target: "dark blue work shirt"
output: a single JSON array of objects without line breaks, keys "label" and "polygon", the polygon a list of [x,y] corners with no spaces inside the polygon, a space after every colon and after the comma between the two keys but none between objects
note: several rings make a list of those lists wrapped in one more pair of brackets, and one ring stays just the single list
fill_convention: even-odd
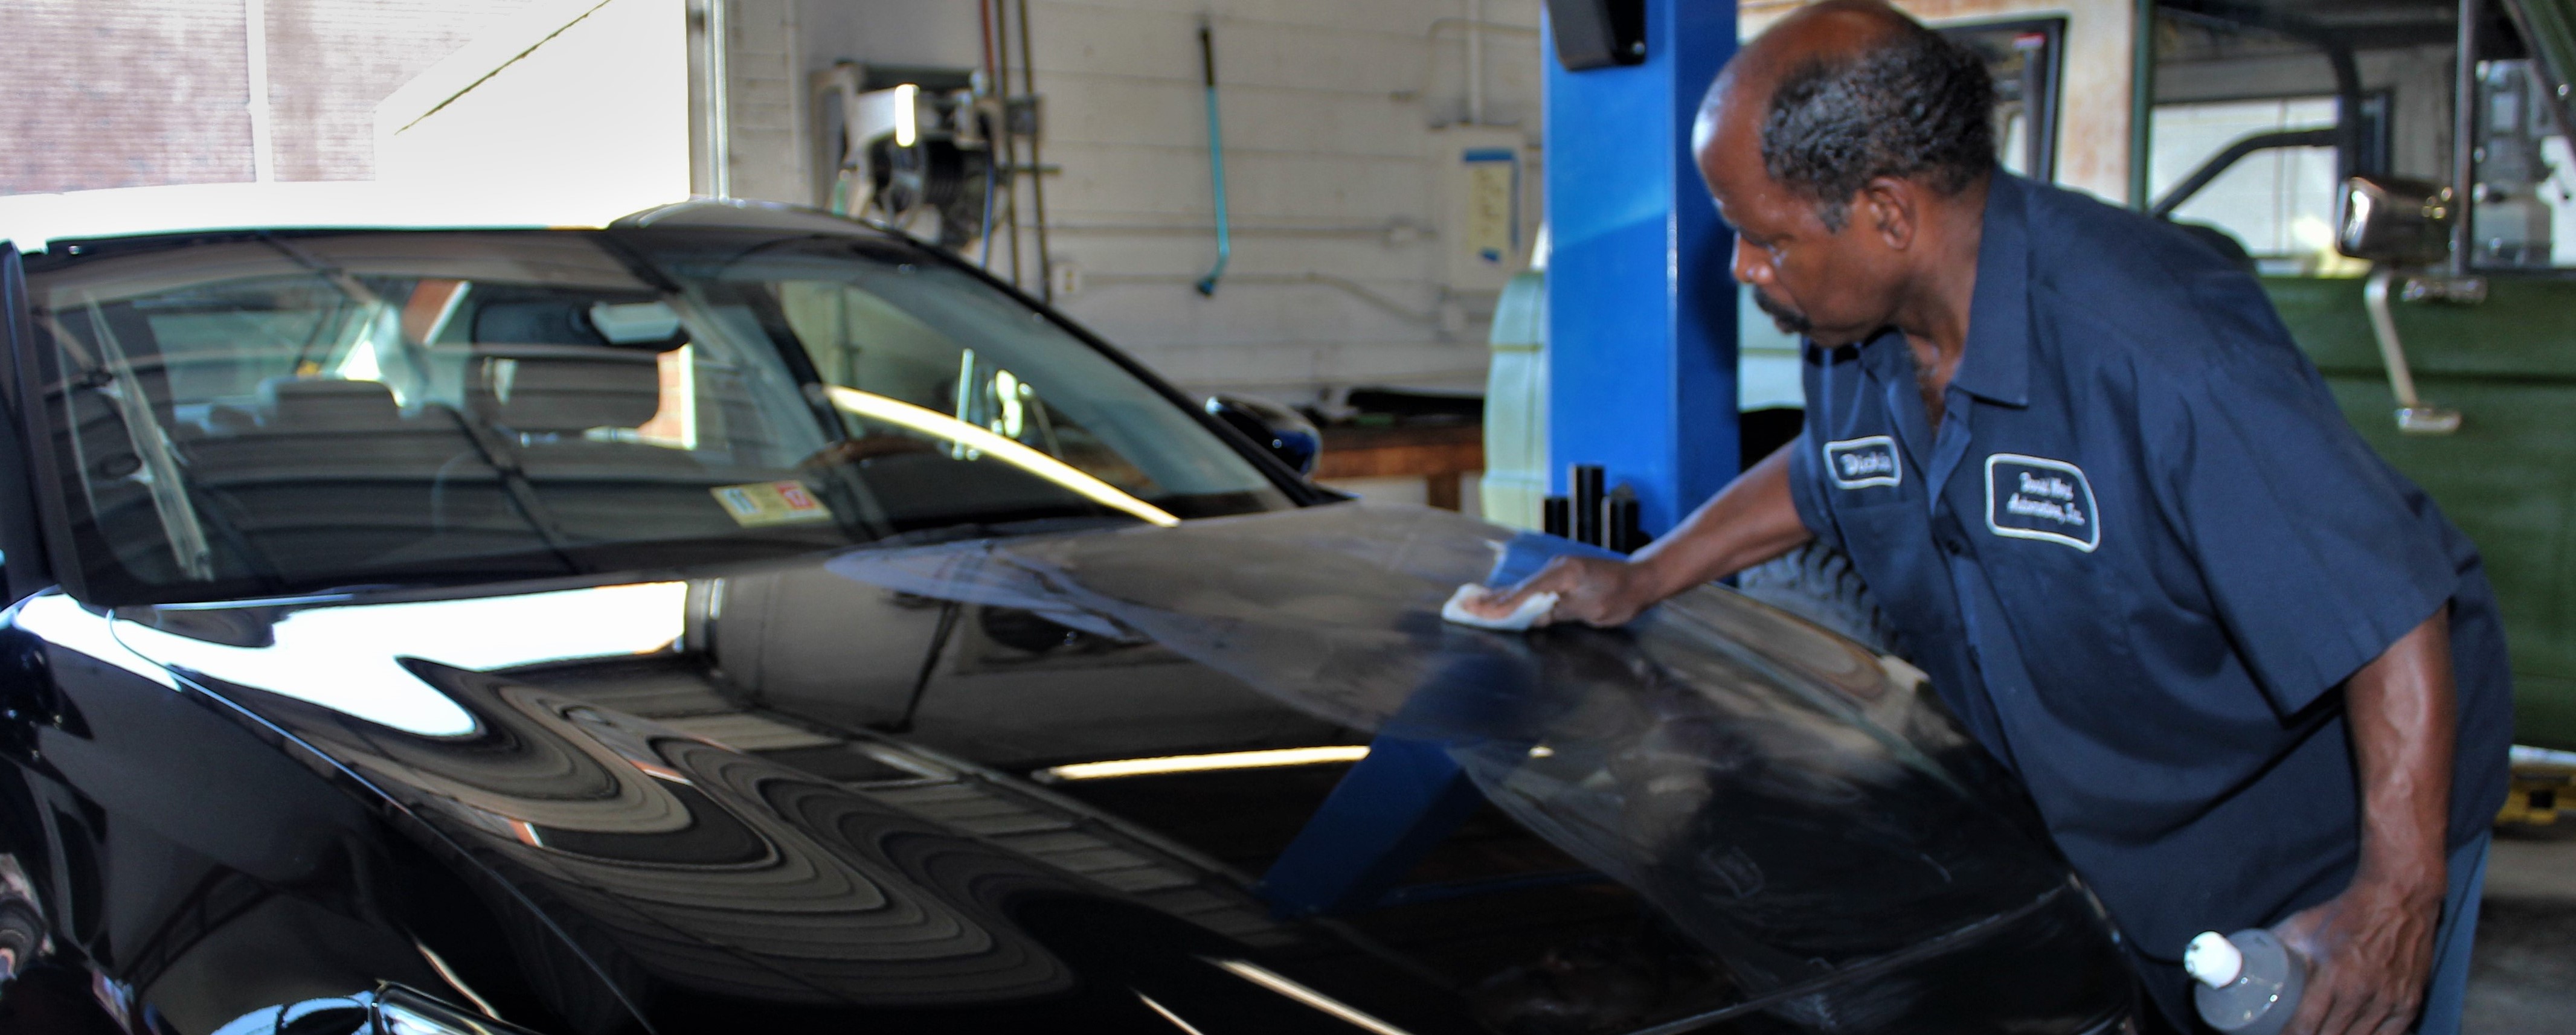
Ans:
[{"label": "dark blue work shirt", "polygon": [[1805,350],[1806,426],[1791,467],[1792,494],[1806,527],[1850,555],[1913,659],[1976,737],[2023,779],[2062,850],[2108,906],[2168,1007],[2179,1004],[2182,950],[2194,933],[2270,924],[2342,891],[2357,863],[2360,802],[2338,685],[2448,602],[2460,732],[2448,835],[2454,847],[2484,831],[2504,796],[2511,723],[2508,661],[2495,603],[2476,550],[2416,485],[2384,464],[2351,427],[2254,280],[2173,228],[2072,193],[1997,174],[1987,198],[1967,344],[1936,433],[1927,419],[1907,343],[1893,330],[1855,347]]}]

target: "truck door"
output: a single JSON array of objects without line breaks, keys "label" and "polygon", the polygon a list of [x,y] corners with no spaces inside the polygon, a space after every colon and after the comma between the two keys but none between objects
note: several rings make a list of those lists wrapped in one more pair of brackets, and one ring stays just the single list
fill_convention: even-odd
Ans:
[{"label": "truck door", "polygon": [[[2151,210],[2238,246],[2258,272],[2295,339],[2318,365],[2350,421],[2391,464],[2423,486],[2480,548],[2499,599],[2516,675],[2516,743],[2576,749],[2576,465],[2576,181],[2554,86],[2522,30],[2537,28],[2544,58],[2576,0],[2508,0],[2478,22],[2468,90],[2458,89],[2456,7],[2394,4],[2368,25],[2358,9],[2256,5],[2217,9],[2179,3],[2160,4],[2147,161]],[[2465,244],[2450,267],[2391,270],[2388,312],[2419,395],[2432,407],[2462,415],[2456,426],[2427,420],[2401,431],[2396,396],[2365,299],[2371,266],[2334,250],[2340,176],[2355,171],[2450,183],[2463,156],[2472,155]],[[2470,148],[2455,148],[2466,94]]]},{"label": "truck door", "polygon": [[2385,458],[2424,487],[2481,548],[2502,608],[2516,673],[2516,743],[2576,750],[2576,609],[2568,598],[2576,578],[2576,325],[2576,170],[2571,170],[2567,134],[2544,99],[2545,80],[2528,58],[2481,60],[2476,73],[2477,159],[2467,266],[2462,275],[2398,276],[2389,309],[2413,377],[2426,402],[2462,415],[2456,432],[2426,434],[2401,432],[2394,416],[2397,406],[2366,308],[2362,280],[2348,277],[2271,277],[2266,283],[2284,319],[2327,377],[2347,415]]}]

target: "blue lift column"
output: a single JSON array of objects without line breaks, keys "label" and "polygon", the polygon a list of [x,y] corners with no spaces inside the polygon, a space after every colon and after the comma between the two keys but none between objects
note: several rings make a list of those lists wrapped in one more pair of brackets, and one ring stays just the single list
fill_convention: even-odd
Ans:
[{"label": "blue lift column", "polygon": [[[1689,147],[1700,98],[1736,45],[1736,10],[1728,0],[1643,0],[1646,50],[1642,63],[1569,73],[1558,59],[1553,21],[1544,27],[1546,204],[1553,244],[1548,273],[1551,459],[1556,492],[1565,493],[1567,464],[1602,464],[1610,486],[1626,483],[1638,494],[1642,528],[1660,536],[1735,475],[1737,464],[1736,287],[1729,272],[1732,235],[1716,218]],[[1404,875],[1474,809],[1481,797],[1443,745],[1382,736],[1264,875],[1263,892],[1278,913],[1303,915],[1364,909],[1387,901]],[[1638,6],[1638,0],[1550,0],[1550,9],[1595,4]],[[1529,574],[1498,570],[1497,582]]]},{"label": "blue lift column", "polygon": [[1737,46],[1736,4],[1722,0],[1644,0],[1646,54],[1641,64],[1568,72],[1559,60],[1555,24],[1546,26],[1544,188],[1551,249],[1547,270],[1550,456],[1553,492],[1566,495],[1569,464],[1601,464],[1612,488],[1625,481],[1636,491],[1644,530],[1660,537],[1737,474],[1737,287],[1730,274],[1732,234],[1717,218],[1691,154],[1691,131],[1704,91]]}]

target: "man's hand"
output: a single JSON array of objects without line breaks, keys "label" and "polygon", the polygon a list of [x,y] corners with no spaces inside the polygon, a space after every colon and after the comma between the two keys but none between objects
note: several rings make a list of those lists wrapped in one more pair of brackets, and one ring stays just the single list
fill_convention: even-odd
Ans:
[{"label": "man's hand", "polygon": [[1517,586],[1463,602],[1467,610],[1495,619],[1506,617],[1530,594],[1556,592],[1560,599],[1539,624],[1572,621],[1605,627],[1621,625],[1664,598],[1786,552],[1811,538],[1791,502],[1788,453],[1804,441],[1801,437],[1756,464],[1663,537],[1626,561],[1596,558],[1558,557]]},{"label": "man's hand", "polygon": [[2286,944],[2309,958],[2310,976],[2298,1010],[2285,1030],[2288,1035],[2401,1035],[2409,1030],[2417,1017],[2430,974],[2444,888],[2438,880],[2429,889],[2401,887],[2390,881],[2357,882],[2334,899],[2294,915],[2276,930]]},{"label": "man's hand", "polygon": [[1624,624],[1661,598],[1651,577],[1633,562],[1571,556],[1554,558],[1537,573],[1508,589],[1489,590],[1479,599],[1466,600],[1462,605],[1471,612],[1498,619],[1508,616],[1529,596],[1552,591],[1560,596],[1552,609],[1535,624],[1572,621],[1605,628]]}]

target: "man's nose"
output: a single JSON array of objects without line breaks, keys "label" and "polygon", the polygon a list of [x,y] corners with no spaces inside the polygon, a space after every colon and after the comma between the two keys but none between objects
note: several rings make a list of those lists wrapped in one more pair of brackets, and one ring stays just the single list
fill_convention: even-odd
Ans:
[{"label": "man's nose", "polygon": [[1767,284],[1771,278],[1771,270],[1766,252],[1739,239],[1735,243],[1732,272],[1735,280],[1747,285]]}]

